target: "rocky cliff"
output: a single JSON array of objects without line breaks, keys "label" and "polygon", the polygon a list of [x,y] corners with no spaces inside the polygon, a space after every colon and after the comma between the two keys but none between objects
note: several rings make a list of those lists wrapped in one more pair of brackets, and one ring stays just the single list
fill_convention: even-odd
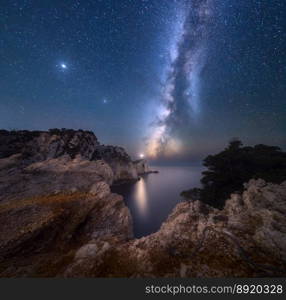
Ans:
[{"label": "rocky cliff", "polygon": [[142,174],[144,174],[152,172],[149,167],[146,160],[144,159],[140,159],[142,160],[138,160],[133,162],[135,166],[136,170],[139,175]]},{"label": "rocky cliff", "polygon": [[72,262],[77,249],[91,240],[95,240],[104,246],[111,239],[113,246],[123,243],[133,237],[131,214],[125,205],[122,196],[110,193],[110,186],[116,179],[122,179],[115,169],[120,162],[125,170],[131,172],[135,170],[133,175],[124,175],[123,179],[133,179],[138,177],[137,171],[130,158],[122,148],[100,145],[93,133],[81,131],[63,130],[53,130],[49,132],[30,132],[26,131],[16,132],[0,131],[0,138],[0,277],[29,276],[55,276],[60,272],[65,270],[69,262]]},{"label": "rocky cliff", "polygon": [[69,157],[73,159],[79,155],[84,159],[91,161],[102,160],[106,162],[111,168],[113,172],[113,181],[128,180],[137,180],[139,174],[144,173],[144,170],[148,168],[145,161],[143,165],[132,161],[130,157],[122,147],[108,146],[100,144],[93,132],[80,130],[60,129],[52,129],[48,131],[12,131],[0,130],[0,158],[6,158],[15,154],[21,154],[22,163],[27,165],[36,162],[58,158],[64,156]]},{"label": "rocky cliff", "polygon": [[94,251],[89,251],[89,243],[78,250],[79,256],[75,255],[73,262],[64,272],[63,276],[80,276],[84,274],[88,276],[129,277],[237,277],[286,276],[286,268],[286,182],[280,185],[268,184],[261,180],[251,180],[246,186],[243,195],[233,194],[227,202],[226,207],[222,210],[217,210],[198,201],[179,203],[158,232],[149,236],[127,242],[114,248],[109,248],[101,252],[97,246]]},{"label": "rocky cliff", "polygon": [[58,129],[52,129],[48,131],[29,131],[25,130],[21,131],[10,131],[0,130],[0,158],[8,157],[14,154],[21,153],[26,160],[34,161],[38,161],[52,158],[56,158],[66,154],[73,158],[78,154],[89,160],[93,158],[96,147],[100,145],[96,137],[92,132],[79,130],[78,131],[65,129],[60,130]]},{"label": "rocky cliff", "polygon": [[246,184],[243,194],[232,194],[223,210],[215,209],[198,201],[186,201],[178,204],[158,232],[140,239],[133,239],[131,215],[121,196],[111,193],[109,187],[115,179],[125,179],[131,176],[122,174],[124,169],[138,177],[139,173],[150,171],[144,161],[133,162],[122,148],[100,145],[93,133],[80,131],[70,131],[63,130],[48,132],[23,132],[19,133],[2,131],[0,135],[0,223],[0,277],[188,277],[229,277],[286,276],[286,181],[280,185],[268,183],[262,180],[252,180]]}]

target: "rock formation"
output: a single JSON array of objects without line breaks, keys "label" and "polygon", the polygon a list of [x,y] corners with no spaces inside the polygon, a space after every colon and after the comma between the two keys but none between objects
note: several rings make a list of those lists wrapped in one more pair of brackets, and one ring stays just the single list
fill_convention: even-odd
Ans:
[{"label": "rock formation", "polygon": [[67,155],[38,162],[32,163],[27,166],[26,164],[20,165],[23,161],[22,154],[15,154],[8,158],[0,159],[0,203],[6,202],[15,199],[23,199],[40,195],[51,195],[60,193],[79,192],[88,192],[95,183],[103,181],[110,185],[113,181],[113,173],[108,164],[101,160],[95,161],[89,161],[78,155],[73,159]]},{"label": "rock formation", "polygon": [[[88,132],[64,130],[60,131],[54,130],[48,132],[30,132],[26,131],[16,132],[1,131],[0,136],[1,145],[0,150],[1,155],[0,164],[0,276],[4,277],[27,276],[56,276],[73,257],[77,249],[88,241],[112,240],[113,245],[125,242],[133,236],[131,216],[121,196],[110,193],[110,185],[117,179],[121,179],[120,175],[115,175],[111,165],[114,167],[118,161],[125,161],[125,169],[131,168],[135,170],[134,178],[138,176],[135,167],[126,152],[121,148],[100,145],[93,133]],[[127,175],[124,179],[133,179]]]},{"label": "rock formation", "polygon": [[[64,156],[69,157],[73,159],[79,155],[84,159],[92,161],[101,160],[105,161],[111,168],[113,172],[113,181],[130,180],[137,180],[139,174],[144,173],[144,168],[138,166],[138,162],[133,163],[130,157],[122,147],[107,146],[100,144],[93,132],[80,130],[60,129],[52,129],[48,131],[10,131],[0,130],[0,159],[9,157],[15,154],[22,154],[21,158],[22,164],[26,164],[58,158]],[[149,169],[145,161],[144,166],[146,170]]]},{"label": "rock formation", "polygon": [[138,174],[140,175],[141,174],[145,174],[150,172],[150,170],[146,160],[145,159],[141,159],[141,160],[134,161],[135,166]]},{"label": "rock formation", "polygon": [[96,148],[100,145],[96,137],[92,132],[79,130],[78,131],[65,129],[60,130],[58,129],[52,129],[47,132],[45,131],[29,131],[25,130],[21,131],[10,131],[0,130],[0,158],[8,157],[14,154],[22,153],[25,158],[31,161],[38,161],[52,158],[56,158],[66,154],[73,158],[78,154],[87,159],[92,160]]},{"label": "rock formation", "polygon": [[185,201],[178,204],[158,232],[140,239],[133,239],[131,215],[121,196],[110,193],[110,185],[116,180],[130,179],[141,173],[150,172],[144,160],[133,162],[122,148],[100,145],[93,133],[81,131],[53,130],[49,132],[0,132],[0,277],[182,277],[233,277],[286,276],[286,182],[279,185],[268,183],[262,180],[252,180],[246,184],[243,194],[232,194],[222,210],[215,209],[199,201]]},{"label": "rock formation", "polygon": [[[241,277],[286,276],[286,240],[285,236],[286,230],[286,182],[280,185],[267,184],[262,180],[252,180],[245,185],[246,189],[242,195],[235,194],[231,196],[223,210],[218,210],[206,205],[199,201],[186,201],[177,205],[159,231],[149,236],[135,240],[131,240],[114,248],[106,248],[102,251],[97,247],[97,251],[89,252],[86,246],[78,250],[79,256],[75,255],[73,262],[62,275],[75,277],[84,275],[88,276],[127,277]],[[79,254],[85,253],[84,258]]]}]

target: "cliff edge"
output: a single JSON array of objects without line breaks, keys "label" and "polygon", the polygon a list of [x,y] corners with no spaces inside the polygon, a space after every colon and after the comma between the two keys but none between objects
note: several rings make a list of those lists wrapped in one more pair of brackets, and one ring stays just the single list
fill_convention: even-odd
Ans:
[{"label": "cliff edge", "polygon": [[96,252],[86,252],[86,246],[78,251],[86,254],[84,258],[75,256],[73,263],[67,268],[63,275],[74,277],[81,276],[89,268],[88,276],[109,277],[278,277],[286,275],[286,241],[285,237],[286,229],[286,181],[280,185],[270,184],[262,180],[251,180],[245,187],[243,194],[232,194],[223,210],[219,210],[206,205],[199,201],[186,201],[178,204],[157,233],[135,240],[131,240],[124,244],[108,250],[103,255]]},{"label": "cliff edge", "polygon": [[93,133],[84,131],[62,130],[52,130],[48,132],[34,132],[24,131],[16,132],[0,131],[0,277],[53,277],[65,269],[68,263],[72,261],[77,249],[92,239],[96,239],[97,242],[111,240],[113,245],[125,242],[133,237],[132,221],[130,213],[121,196],[111,193],[110,185],[122,175],[113,169],[119,164],[123,163],[124,178],[131,179],[137,178],[136,169],[130,158],[122,148],[100,145]]},{"label": "cliff edge", "polygon": [[133,163],[123,148],[101,145],[93,133],[84,131],[62,130],[54,130],[47,132],[32,132],[26,131],[16,132],[0,131],[0,277],[208,277],[241,277],[286,276],[286,182],[279,184],[268,183],[263,180],[251,180],[245,184],[243,193],[232,194],[221,211],[198,201],[185,201],[178,204],[158,232],[140,239],[133,239],[132,219],[122,197],[110,192],[110,185],[117,180],[134,179],[141,173],[145,173],[150,171],[144,159]]},{"label": "cliff edge", "polygon": [[137,180],[139,175],[145,172],[148,168],[146,160],[144,163],[138,161],[133,162],[130,157],[122,147],[113,146],[100,144],[93,132],[89,131],[66,129],[51,129],[48,131],[29,131],[25,130],[19,131],[12,131],[0,130],[0,158],[7,158],[16,154],[21,154],[21,165],[28,165],[32,163],[54,159],[64,156],[73,159],[77,156],[89,161],[93,161],[102,160],[110,166],[113,172],[113,181],[130,180]]}]

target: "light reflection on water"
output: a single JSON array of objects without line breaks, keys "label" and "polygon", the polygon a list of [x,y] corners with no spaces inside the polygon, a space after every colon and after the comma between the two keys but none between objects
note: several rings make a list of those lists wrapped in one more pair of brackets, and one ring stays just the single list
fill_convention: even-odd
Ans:
[{"label": "light reflection on water", "polygon": [[141,180],[133,184],[128,184],[112,187],[112,191],[122,195],[126,204],[129,208],[133,219],[133,224],[135,237],[141,237],[157,231],[178,202],[182,201],[180,195],[181,191],[200,186],[201,173],[203,169],[202,167],[152,167],[160,172],[158,174],[151,174],[142,176]]},{"label": "light reflection on water", "polygon": [[135,186],[134,201],[136,202],[138,209],[138,210],[142,216],[146,214],[147,210],[148,200],[145,180],[141,178],[141,179]]}]

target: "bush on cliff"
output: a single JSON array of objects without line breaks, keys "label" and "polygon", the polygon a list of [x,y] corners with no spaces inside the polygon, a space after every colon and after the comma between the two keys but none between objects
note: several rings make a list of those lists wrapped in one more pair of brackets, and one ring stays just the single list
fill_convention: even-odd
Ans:
[{"label": "bush on cliff", "polygon": [[279,147],[271,146],[260,144],[253,147],[243,147],[241,140],[232,140],[225,150],[215,155],[210,155],[204,159],[204,164],[209,170],[202,172],[203,176],[201,180],[202,185],[202,189],[190,189],[192,190],[182,192],[182,196],[188,198],[199,199],[204,202],[218,208],[222,208],[230,194],[237,191],[242,191],[243,187],[243,183],[247,182],[252,178],[256,179],[261,178],[269,182],[280,183],[286,180],[286,152],[282,152]]}]

